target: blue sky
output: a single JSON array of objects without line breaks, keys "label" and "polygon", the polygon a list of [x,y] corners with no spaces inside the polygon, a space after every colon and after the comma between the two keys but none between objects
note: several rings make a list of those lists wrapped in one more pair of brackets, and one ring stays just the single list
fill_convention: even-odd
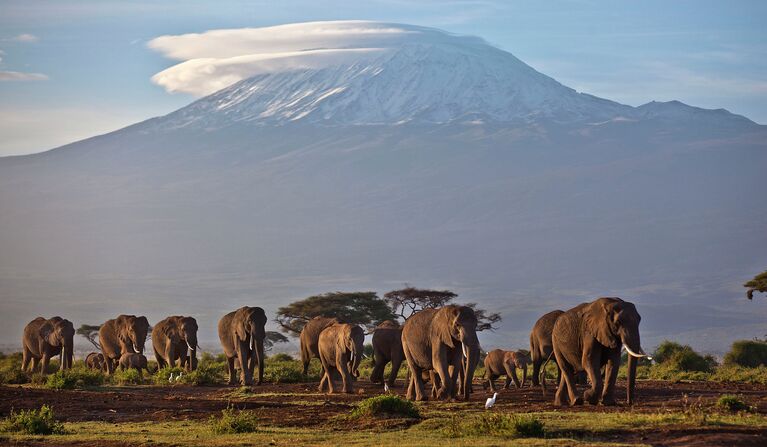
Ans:
[{"label": "blue sky", "polygon": [[175,110],[195,99],[189,94],[170,94],[150,81],[151,76],[176,63],[147,47],[147,42],[157,36],[228,28],[255,27],[318,20],[365,19],[430,26],[461,34],[474,34],[513,54],[540,71],[577,90],[636,106],[652,100],[678,100],[708,109],[722,107],[764,124],[767,118],[767,1],[659,1],[625,2],[570,1],[552,2],[524,1],[288,1],[66,1],[0,0],[0,155],[29,153],[48,149]]}]

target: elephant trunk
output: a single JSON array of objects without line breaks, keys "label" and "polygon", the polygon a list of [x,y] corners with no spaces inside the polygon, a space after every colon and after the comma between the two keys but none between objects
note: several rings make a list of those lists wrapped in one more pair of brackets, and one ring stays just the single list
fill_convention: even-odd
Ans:
[{"label": "elephant trunk", "polygon": [[190,371],[194,371],[196,369],[197,365],[196,350],[197,352],[197,342],[196,337],[186,337],[186,343],[188,348],[189,368]]},{"label": "elephant trunk", "polygon": [[468,400],[472,390],[472,387],[474,372],[479,361],[480,348],[475,336],[477,343],[466,346],[464,342],[463,347],[466,357],[466,370],[464,376],[464,381],[462,385],[463,395],[464,399]]},{"label": "elephant trunk", "polygon": [[630,354],[628,357],[627,386],[627,402],[630,406],[634,403],[635,395],[636,371],[637,370],[638,358]]},{"label": "elephant trunk", "polygon": [[60,370],[71,369],[73,360],[73,339],[65,339],[64,343],[62,347],[61,355],[60,360]]}]

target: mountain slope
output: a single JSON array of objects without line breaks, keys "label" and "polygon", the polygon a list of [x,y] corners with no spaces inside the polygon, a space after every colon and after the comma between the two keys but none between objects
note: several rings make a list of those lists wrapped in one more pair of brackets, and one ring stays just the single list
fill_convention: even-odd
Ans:
[{"label": "mountain slope", "polygon": [[1,339],[15,340],[21,324],[39,314],[63,314],[80,323],[98,323],[120,312],[145,313],[152,322],[172,313],[193,313],[201,323],[201,340],[215,340],[215,323],[222,313],[244,304],[261,305],[271,312],[287,301],[331,290],[370,289],[384,292],[404,284],[455,289],[463,298],[504,313],[504,324],[499,332],[482,335],[483,346],[525,346],[528,327],[546,310],[569,307],[599,295],[619,295],[636,301],[643,316],[643,335],[647,349],[664,338],[679,339],[718,353],[732,340],[700,338],[699,333],[727,333],[748,339],[767,315],[767,304],[742,300],[741,281],[764,267],[765,257],[767,130],[740,116],[675,103],[652,103],[634,108],[573,91],[478,39],[430,32],[398,37],[397,44],[322,66],[302,65],[249,77],[168,115],[38,155],[0,159],[0,227],[0,263]]}]

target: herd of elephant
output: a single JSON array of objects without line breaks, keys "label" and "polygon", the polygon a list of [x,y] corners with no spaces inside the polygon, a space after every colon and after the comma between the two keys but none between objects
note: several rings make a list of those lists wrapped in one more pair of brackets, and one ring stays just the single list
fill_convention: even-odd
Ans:
[{"label": "herd of elephant", "polygon": [[[505,389],[513,381],[516,387],[524,386],[527,378],[527,364],[533,364],[532,385],[546,387],[543,372],[548,361],[555,362],[560,371],[554,405],[615,404],[614,390],[623,347],[628,352],[627,403],[634,403],[637,358],[646,357],[640,345],[639,324],[641,318],[633,304],[618,298],[600,298],[592,302],[581,304],[567,311],[558,310],[547,313],[536,322],[530,334],[530,352],[493,350],[484,359],[486,384],[495,392],[495,379],[506,375]],[[407,361],[408,371],[406,398],[426,401],[425,382],[431,381],[431,396],[438,399],[462,397],[467,400],[472,391],[473,376],[480,358],[480,344],[477,335],[477,318],[470,306],[448,305],[437,309],[425,309],[414,314],[401,325],[392,321],[384,321],[373,332],[372,341],[374,366],[370,379],[372,383],[383,383],[386,390],[393,388],[402,361]],[[344,323],[335,318],[315,317],[307,322],[300,334],[300,352],[304,375],[312,358],[318,358],[323,366],[319,391],[336,392],[335,379],[340,376],[343,393],[353,393],[353,383],[359,376],[365,333],[360,326]],[[267,318],[262,308],[246,306],[222,316],[218,324],[218,333],[228,366],[228,383],[245,385],[262,384],[264,372],[264,343]],[[150,325],[145,316],[122,315],[104,323],[99,330],[100,353],[91,353],[86,358],[86,365],[112,374],[116,367],[146,369],[147,362],[143,352]],[[61,356],[61,370],[72,367],[74,327],[70,321],[57,317],[46,319],[38,317],[24,328],[22,369],[45,371],[52,356]],[[171,316],[151,327],[151,337],[156,360],[160,368],[177,365],[192,372],[197,366],[197,322],[193,317]],[[576,395],[576,375],[585,373],[590,386],[581,397]],[[393,365],[388,379],[383,377],[387,363]],[[515,369],[524,371],[521,385]]]}]

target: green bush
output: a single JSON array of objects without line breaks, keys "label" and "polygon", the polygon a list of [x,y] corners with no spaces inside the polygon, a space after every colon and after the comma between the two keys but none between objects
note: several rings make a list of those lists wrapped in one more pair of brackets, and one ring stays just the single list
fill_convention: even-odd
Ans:
[{"label": "green bush", "polygon": [[143,378],[141,373],[136,369],[131,368],[123,370],[116,370],[111,377],[114,384],[121,385],[139,385],[143,383]]},{"label": "green bush", "polygon": [[264,374],[264,380],[268,382],[277,383],[297,383],[311,381],[320,381],[320,370],[321,366],[318,360],[311,361],[307,376],[303,376],[303,367],[301,362],[297,360],[285,361],[276,361],[270,358],[266,362]]},{"label": "green bush", "polygon": [[209,363],[204,364],[199,364],[196,370],[182,375],[179,381],[181,383],[198,386],[216,385],[225,382],[225,369],[223,370],[215,364]]},{"label": "green bush", "polygon": [[271,356],[267,359],[269,360],[277,362],[292,361],[296,360],[293,357],[288,354],[284,353],[279,353]]},{"label": "green bush", "polygon": [[717,405],[720,409],[732,412],[750,411],[751,407],[738,397],[734,395],[723,395],[717,400]]},{"label": "green bush", "polygon": [[92,386],[99,386],[103,384],[105,380],[104,374],[100,371],[94,370],[79,366],[79,367],[56,372],[47,376],[45,379],[44,387],[51,389],[69,389],[82,388]]},{"label": "green bush", "polygon": [[213,416],[210,417],[209,423],[213,432],[217,434],[226,434],[249,433],[254,432],[258,430],[258,420],[254,411],[238,410],[230,407],[223,410],[221,416],[217,418]]},{"label": "green bush", "polygon": [[412,418],[420,418],[420,414],[417,407],[411,401],[403,399],[395,395],[382,395],[362,400],[352,412],[352,417],[362,417],[360,416],[391,418],[401,417]]},{"label": "green bush", "polygon": [[689,345],[683,345],[666,340],[659,345],[654,354],[654,358],[656,362],[677,371],[700,372],[712,372],[717,365],[715,358],[709,355],[703,356],[696,352]]},{"label": "green bush", "polygon": [[11,411],[10,415],[0,423],[0,432],[12,432],[36,435],[63,434],[65,431],[62,423],[56,420],[52,408],[44,404],[39,410],[22,410],[18,412]]},{"label": "green bush", "polygon": [[451,437],[476,436],[491,436],[507,438],[519,438],[526,437],[530,438],[534,437],[539,438],[545,436],[545,428],[543,422],[531,415],[522,415],[495,413],[489,413],[463,420],[459,420],[454,418],[452,423],[445,430],[445,434]]},{"label": "green bush", "polygon": [[0,384],[19,384],[28,383],[30,380],[30,374],[21,371],[22,359],[22,353],[14,353],[12,354],[1,354],[0,361]]},{"label": "green bush", "polygon": [[732,382],[755,383],[765,385],[767,385],[767,366],[761,366],[754,368],[750,368],[734,365],[725,365],[717,368],[711,377],[711,380],[722,382]]},{"label": "green bush", "polygon": [[752,340],[740,340],[733,343],[731,350],[724,356],[724,363],[727,365],[736,365],[754,368],[760,366],[767,366],[767,342]]}]

